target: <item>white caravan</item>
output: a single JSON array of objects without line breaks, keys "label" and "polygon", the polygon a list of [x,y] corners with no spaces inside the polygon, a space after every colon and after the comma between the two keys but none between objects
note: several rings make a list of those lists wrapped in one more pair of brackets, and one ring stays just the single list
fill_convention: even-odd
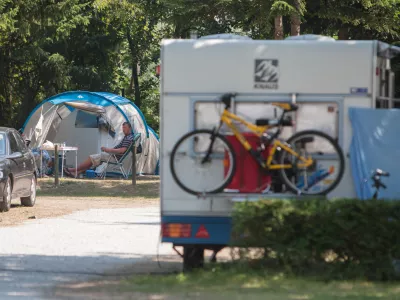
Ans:
[{"label": "white caravan", "polygon": [[[340,183],[327,197],[356,197],[354,183],[351,174],[348,153],[353,131],[348,117],[348,107],[389,108],[393,106],[394,75],[390,68],[390,60],[400,49],[378,41],[336,41],[330,38],[315,36],[302,36],[281,41],[269,40],[254,40],[221,35],[212,38],[190,39],[163,39],[161,50],[161,158],[160,162],[161,190],[161,207],[163,234],[162,241],[184,246],[184,264],[188,267],[202,262],[204,249],[209,248],[217,251],[229,243],[231,228],[231,214],[234,201],[257,200],[261,198],[283,196],[274,194],[260,195],[218,193],[200,197],[188,193],[179,187],[173,178],[170,167],[170,153],[177,141],[190,130],[216,127],[224,105],[218,104],[218,97],[231,91],[238,94],[233,103],[232,111],[250,120],[273,117],[276,112],[270,102],[287,102],[299,104],[299,109],[294,114],[295,126],[286,129],[280,137],[288,137],[300,130],[317,129],[325,132],[337,140],[345,155],[345,173]],[[257,82],[256,63],[269,62],[275,66],[277,78],[272,83],[267,80]],[[193,170],[187,168],[180,171],[189,181]]]}]

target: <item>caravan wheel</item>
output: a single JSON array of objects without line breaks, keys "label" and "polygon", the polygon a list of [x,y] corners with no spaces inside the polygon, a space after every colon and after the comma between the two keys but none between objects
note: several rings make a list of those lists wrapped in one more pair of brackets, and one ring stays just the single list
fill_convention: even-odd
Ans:
[{"label": "caravan wheel", "polygon": [[198,246],[184,246],[183,253],[183,267],[184,271],[190,271],[197,268],[202,268],[204,265],[204,250],[202,247]]}]

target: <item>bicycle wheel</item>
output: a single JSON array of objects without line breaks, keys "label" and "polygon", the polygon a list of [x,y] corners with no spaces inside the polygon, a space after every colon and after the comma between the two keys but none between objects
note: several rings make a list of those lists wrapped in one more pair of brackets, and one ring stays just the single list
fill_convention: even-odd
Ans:
[{"label": "bicycle wheel", "polygon": [[283,149],[280,155],[280,164],[292,164],[292,168],[288,169],[280,168],[280,178],[287,188],[294,193],[306,195],[326,195],[336,187],[340,182],[343,176],[345,167],[345,161],[342,149],[332,137],[322,132],[314,130],[305,130],[297,133],[290,137],[286,142],[295,152],[304,157],[313,159],[313,164],[308,167],[301,166],[302,161]]},{"label": "bicycle wheel", "polygon": [[[224,136],[211,130],[203,129],[205,130],[194,130],[181,137],[175,145],[172,151],[170,159],[170,167],[172,175],[179,187],[190,194],[215,193],[221,192],[231,181],[234,175],[236,167],[236,162],[232,146]],[[208,160],[204,163],[203,160],[209,152]]]}]

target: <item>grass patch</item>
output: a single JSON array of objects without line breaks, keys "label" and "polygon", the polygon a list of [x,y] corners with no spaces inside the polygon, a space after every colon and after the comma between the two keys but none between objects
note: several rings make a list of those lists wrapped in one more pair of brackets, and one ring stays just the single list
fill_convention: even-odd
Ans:
[{"label": "grass patch", "polygon": [[284,272],[266,269],[260,270],[255,270],[229,263],[224,265],[220,265],[191,273],[185,273],[165,275],[134,276],[122,282],[122,289],[151,294],[157,294],[168,299],[187,299],[186,297],[191,295],[198,299],[216,300],[225,299],[304,299],[325,300],[346,298],[347,299],[400,299],[400,285],[393,283],[373,283],[365,281],[335,281],[325,282],[316,278],[286,276]]},{"label": "grass patch", "polygon": [[96,180],[74,179],[68,179],[66,178],[60,179],[60,187],[54,187],[54,179],[39,179],[38,183],[40,187],[37,192],[37,196],[59,196],[82,197],[108,197],[131,198],[131,197],[147,199],[159,199],[159,180],[146,178],[137,180],[137,185],[133,186],[130,180]]}]

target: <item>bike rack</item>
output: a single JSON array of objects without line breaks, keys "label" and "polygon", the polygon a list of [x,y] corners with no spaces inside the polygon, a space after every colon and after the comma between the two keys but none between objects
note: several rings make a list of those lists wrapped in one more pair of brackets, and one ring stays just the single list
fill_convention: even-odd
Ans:
[{"label": "bike rack", "polygon": [[[205,193],[197,196],[198,198],[203,200],[208,199],[212,200],[212,201],[220,199],[230,200],[232,202],[255,202],[264,200],[275,199],[284,199],[299,200],[307,198],[314,197],[312,196],[300,195],[288,192],[289,193],[268,193],[264,194],[260,193],[243,193],[227,192],[222,193],[214,193],[216,194]],[[318,195],[316,198],[326,199],[326,196],[322,196]]]}]

